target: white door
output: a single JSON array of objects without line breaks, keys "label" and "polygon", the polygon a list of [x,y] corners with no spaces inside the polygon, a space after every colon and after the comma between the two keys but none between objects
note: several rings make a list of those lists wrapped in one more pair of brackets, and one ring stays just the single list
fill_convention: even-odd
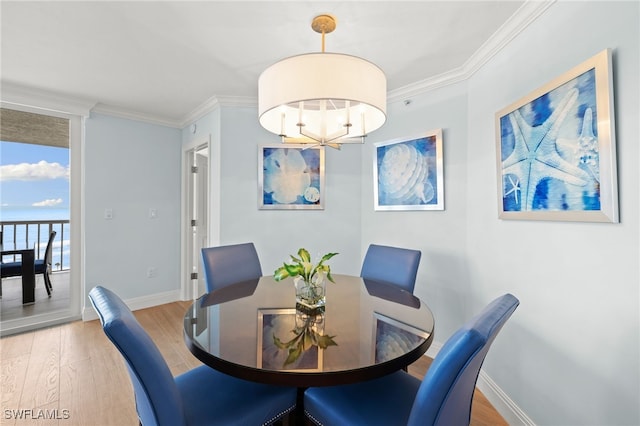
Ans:
[{"label": "white door", "polygon": [[189,249],[188,262],[192,287],[192,297],[197,298],[206,292],[202,267],[201,254],[201,249],[208,246],[208,228],[209,180],[208,176],[209,162],[209,150],[206,144],[190,151],[188,156],[189,162],[187,169],[189,186],[188,197],[188,245]]}]

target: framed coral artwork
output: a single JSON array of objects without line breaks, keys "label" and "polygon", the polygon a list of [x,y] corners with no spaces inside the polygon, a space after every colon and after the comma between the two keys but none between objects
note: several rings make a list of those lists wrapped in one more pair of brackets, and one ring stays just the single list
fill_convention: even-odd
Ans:
[{"label": "framed coral artwork", "polygon": [[611,52],[608,48],[521,99],[496,113],[497,165],[499,218],[506,219],[618,222],[618,205]]},{"label": "framed coral artwork", "polygon": [[396,139],[375,144],[373,169],[374,185],[374,210],[444,210],[443,154],[442,149],[442,130],[438,129],[413,137]]},{"label": "framed coral artwork", "polygon": [[314,147],[291,145],[285,146],[280,145],[276,146],[259,146],[258,165],[259,203],[259,209],[293,209],[320,210],[324,209],[325,194],[324,189],[324,162],[325,154],[324,147]]}]

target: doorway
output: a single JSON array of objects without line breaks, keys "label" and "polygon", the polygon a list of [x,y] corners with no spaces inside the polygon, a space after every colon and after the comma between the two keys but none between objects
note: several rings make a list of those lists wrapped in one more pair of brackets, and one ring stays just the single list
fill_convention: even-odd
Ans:
[{"label": "doorway", "polygon": [[188,150],[186,154],[186,162],[184,170],[184,178],[187,184],[186,197],[186,215],[184,215],[184,226],[186,237],[186,269],[188,286],[183,287],[185,299],[195,299],[206,292],[201,257],[201,248],[209,246],[209,158],[210,154],[209,143],[207,142]]},{"label": "doorway", "polygon": [[[36,295],[34,304],[22,305],[21,300],[21,277],[16,277],[13,283],[2,282],[17,292],[17,297],[2,297],[1,336],[53,325],[80,318],[82,263],[81,251],[72,248],[79,247],[81,234],[80,203],[82,187],[81,171],[81,157],[83,118],[76,114],[57,113],[24,106],[10,108],[3,104],[0,112],[3,122],[1,139],[7,143],[3,146],[3,154],[8,154],[15,148],[15,156],[3,155],[3,164],[12,175],[12,182],[2,182],[16,187],[3,186],[2,227],[3,249],[34,249],[36,258],[44,258],[50,233],[56,232],[47,260],[51,258],[50,275],[53,290],[50,297],[45,290],[43,276],[36,277]],[[16,307],[10,304],[17,299]],[[31,175],[39,176],[35,180]]]}]

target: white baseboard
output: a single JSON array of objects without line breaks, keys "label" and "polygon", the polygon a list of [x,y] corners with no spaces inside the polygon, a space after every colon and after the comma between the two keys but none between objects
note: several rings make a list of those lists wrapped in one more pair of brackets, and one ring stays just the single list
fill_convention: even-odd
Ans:
[{"label": "white baseboard", "polygon": [[[124,301],[129,308],[133,311],[152,307],[173,302],[180,300],[180,290],[173,290],[166,292],[160,293],[129,299]],[[82,315],[82,321],[88,321],[98,319],[96,312],[90,304],[85,306]]]},{"label": "white baseboard", "polygon": [[442,348],[443,344],[439,342],[433,341],[426,353],[424,355],[434,359],[436,355],[437,355],[441,348]]},{"label": "white baseboard", "polygon": [[502,416],[506,420],[509,425],[518,425],[535,426],[535,424],[515,403],[482,369],[477,382],[477,387],[485,396],[494,407]]},{"label": "white baseboard", "polygon": [[[481,370],[478,378],[477,387],[509,425],[514,425],[535,426],[535,424],[495,382],[490,377],[484,370]],[[433,359],[444,345],[439,342],[433,342],[425,354],[425,355]]]}]

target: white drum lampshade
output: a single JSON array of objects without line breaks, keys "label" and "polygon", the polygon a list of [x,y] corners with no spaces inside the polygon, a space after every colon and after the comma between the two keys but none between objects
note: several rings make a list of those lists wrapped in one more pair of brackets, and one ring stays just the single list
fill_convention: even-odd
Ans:
[{"label": "white drum lampshade", "polygon": [[[321,52],[299,55],[281,60],[265,70],[259,78],[258,86],[259,122],[265,129],[282,137],[284,142],[309,143],[332,146],[347,143],[349,138],[362,138],[383,125],[386,120],[386,78],[384,72],[373,63],[351,55]],[[324,26],[322,33],[328,32]]]}]

